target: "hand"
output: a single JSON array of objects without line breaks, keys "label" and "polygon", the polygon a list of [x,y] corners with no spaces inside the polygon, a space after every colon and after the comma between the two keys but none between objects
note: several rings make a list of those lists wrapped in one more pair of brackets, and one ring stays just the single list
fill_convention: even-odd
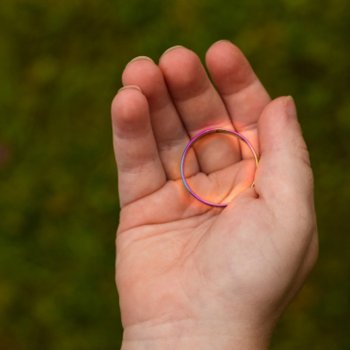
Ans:
[{"label": "hand", "polygon": [[[124,87],[118,93],[112,103],[113,138],[118,170],[118,178],[121,209],[117,238],[116,281],[119,294],[122,322],[124,329],[122,349],[266,349],[274,326],[284,309],[302,286],[316,259],[318,248],[317,231],[313,200],[313,180],[307,149],[297,120],[295,106],[292,97],[281,97],[272,101],[240,50],[228,41],[219,41],[210,47],[206,55],[206,63],[214,88],[198,58],[192,51],[182,47],[174,47],[163,54],[158,65],[146,57],[137,57],[126,66],[122,78]],[[218,134],[209,142],[204,142],[188,155],[187,172],[199,193],[212,199],[216,192],[218,201],[231,200],[225,209],[209,207],[192,198],[181,182],[179,168],[180,156],[190,137],[208,126],[234,128],[248,138],[260,155],[260,163],[256,172],[249,150],[232,137]],[[233,184],[228,185],[227,179],[235,179]],[[255,187],[249,187],[254,179]]]}]

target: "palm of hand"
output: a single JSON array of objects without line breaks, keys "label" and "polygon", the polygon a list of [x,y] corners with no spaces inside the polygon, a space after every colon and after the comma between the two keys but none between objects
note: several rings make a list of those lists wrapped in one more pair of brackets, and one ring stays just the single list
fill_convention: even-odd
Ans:
[{"label": "palm of hand", "polygon": [[[208,67],[221,95],[215,91],[192,52],[183,48],[173,50],[163,56],[159,67],[147,60],[138,60],[128,64],[123,77],[124,84],[139,86],[146,98],[135,88],[124,89],[117,96],[113,105],[115,144],[119,174],[119,189],[123,206],[117,236],[117,282],[120,298],[123,324],[125,328],[140,324],[155,324],[187,320],[199,320],[211,315],[225,315],[229,309],[233,319],[248,314],[246,322],[260,322],[269,314],[273,313],[275,318],[298,289],[312,266],[316,255],[315,230],[312,217],[307,224],[284,225],[286,214],[278,208],[281,202],[270,205],[264,199],[264,186],[269,187],[268,168],[259,166],[257,174],[246,149],[233,140],[217,141],[220,148],[205,144],[190,155],[189,171],[198,189],[210,195],[219,189],[224,189],[219,194],[220,199],[233,200],[226,209],[209,208],[189,196],[179,178],[178,165],[182,150],[188,139],[187,133],[193,135],[196,130],[212,125],[238,128],[249,137],[255,148],[259,149],[257,126],[262,113],[269,103],[269,97],[251,70],[246,60],[237,49],[227,42],[220,42],[213,46],[207,56]],[[287,193],[290,203],[285,206],[289,217],[297,219],[299,214],[292,202],[300,199],[296,195]],[[175,132],[174,127],[183,129],[182,124],[171,118],[172,114],[181,115],[186,132]],[[277,169],[277,173],[286,181],[293,180],[294,176]],[[295,166],[308,176],[309,170],[302,161]],[[228,53],[226,67],[219,67],[219,58]],[[276,232],[288,235],[287,241],[276,239]],[[255,174],[256,189],[248,188]],[[175,60],[182,60],[181,71],[174,64]],[[300,250],[308,252],[308,260],[300,255]],[[172,98],[166,99],[163,89],[169,91]],[[312,204],[308,203],[303,206],[312,213]],[[165,77],[167,88],[161,84],[160,77]],[[133,101],[134,108],[126,108],[128,101]],[[240,112],[246,117],[243,121],[235,114]],[[234,179],[233,191],[228,191],[232,185],[227,179]],[[174,132],[178,139],[166,140]],[[194,111],[203,116],[194,120]],[[210,174],[206,176],[199,172],[199,168]],[[299,237],[299,230],[303,230],[303,239]],[[269,163],[269,157],[261,162]],[[301,185],[307,189],[311,184]],[[147,67],[152,73],[147,76]],[[136,141],[131,147],[131,138]],[[272,301],[262,306],[265,300]],[[136,123],[142,126],[138,131]]]}]

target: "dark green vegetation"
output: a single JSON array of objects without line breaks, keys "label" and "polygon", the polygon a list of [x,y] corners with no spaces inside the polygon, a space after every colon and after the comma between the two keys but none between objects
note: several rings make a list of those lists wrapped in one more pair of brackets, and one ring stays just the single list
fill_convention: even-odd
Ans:
[{"label": "dark green vegetation", "polygon": [[281,322],[274,337],[273,349],[285,350],[306,349],[349,349],[350,293],[350,184],[350,105],[349,92],[350,70],[349,63],[350,3],[346,0],[309,1],[303,0],[230,1],[220,0],[173,1],[155,0],[144,1],[70,0],[51,1],[29,0],[1,0],[0,9],[0,349],[5,350],[73,350],[116,349],[121,339],[121,329],[114,282],[114,234],[118,218],[116,172],[112,150],[109,108],[114,93],[120,86],[120,77],[124,64],[135,55],[148,55],[157,60],[162,51],[175,44],[182,44],[192,48],[202,56],[213,41],[223,38],[231,39],[241,47],[273,97],[290,93],[296,100],[305,136],[310,149],[316,180],[316,200],[321,241],[320,261],[310,280]]}]

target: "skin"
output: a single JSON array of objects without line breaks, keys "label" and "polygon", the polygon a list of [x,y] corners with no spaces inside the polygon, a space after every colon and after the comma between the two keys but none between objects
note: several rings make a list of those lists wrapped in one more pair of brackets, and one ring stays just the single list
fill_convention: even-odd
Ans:
[{"label": "skin", "polygon": [[[288,96],[271,99],[241,51],[229,41],[220,41],[213,44],[206,53],[206,65],[210,78],[197,55],[185,47],[173,47],[164,53],[157,64],[147,57],[138,57],[127,64],[122,76],[123,87],[117,94],[112,103],[113,142],[118,170],[118,181],[121,209],[116,241],[116,283],[119,295],[122,322],[124,329],[122,349],[267,349],[273,329],[284,310],[303,285],[317,258],[318,250],[317,228],[313,196],[313,178],[308,153],[297,118],[294,100]],[[256,170],[249,149],[233,137],[217,135],[195,146],[188,155],[186,172],[197,192],[213,201],[230,203],[226,208],[213,208],[200,203],[187,192],[181,181],[179,167],[182,151],[192,136],[209,126],[235,129],[248,138],[260,156],[260,163]]]}]

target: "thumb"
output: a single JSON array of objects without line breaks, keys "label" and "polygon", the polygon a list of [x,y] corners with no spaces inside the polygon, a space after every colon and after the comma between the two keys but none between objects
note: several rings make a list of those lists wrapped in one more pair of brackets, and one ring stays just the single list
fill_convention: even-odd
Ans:
[{"label": "thumb", "polygon": [[265,108],[262,113],[258,123],[259,143],[261,154],[260,161],[255,181],[255,189],[259,196],[280,205],[282,203],[284,208],[287,202],[295,203],[308,199],[313,200],[313,179],[307,147],[303,138],[297,116],[295,104],[291,96],[286,97],[280,97],[270,102]]}]

